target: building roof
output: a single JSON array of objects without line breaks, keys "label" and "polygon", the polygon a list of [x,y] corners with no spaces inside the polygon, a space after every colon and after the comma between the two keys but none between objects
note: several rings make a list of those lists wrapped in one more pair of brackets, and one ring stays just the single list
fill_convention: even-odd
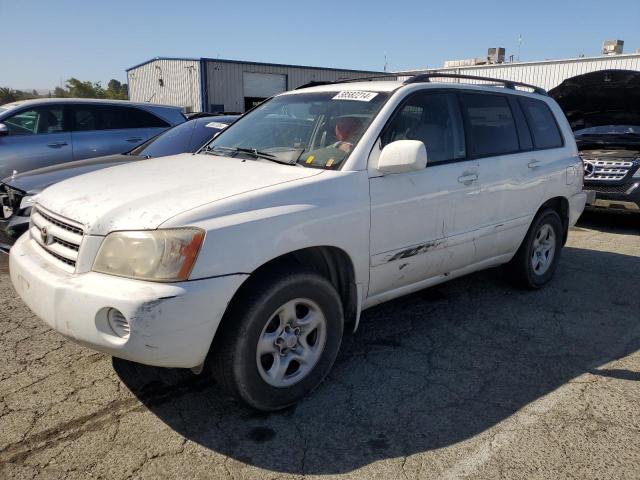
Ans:
[{"label": "building roof", "polygon": [[204,57],[200,58],[186,57],[155,57],[128,68],[125,71],[127,72],[152,62],[159,60],[192,61],[208,61],[215,62],[239,64],[257,65],[292,68],[299,68],[321,70],[335,70],[347,72],[362,73],[370,73],[374,74],[385,73],[380,71],[361,70],[327,67],[310,66],[302,65],[295,65],[246,61]]},{"label": "building roof", "polygon": [[518,62],[514,62],[494,64],[469,65],[446,67],[429,67],[398,71],[392,73],[403,75],[409,75],[415,72],[435,71],[440,72],[446,70],[475,69],[482,68],[493,68],[527,66],[550,64],[559,64],[577,62],[585,62],[597,60],[622,61],[631,58],[640,58],[640,53],[633,53],[629,54],[605,55],[587,57],[580,57],[561,59],[542,60],[536,61]]}]

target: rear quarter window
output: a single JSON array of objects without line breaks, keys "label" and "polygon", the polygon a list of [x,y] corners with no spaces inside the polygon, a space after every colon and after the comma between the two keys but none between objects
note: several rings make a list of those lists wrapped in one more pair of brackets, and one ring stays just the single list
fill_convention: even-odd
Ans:
[{"label": "rear quarter window", "polygon": [[558,148],[563,146],[563,139],[553,114],[546,103],[542,101],[529,98],[518,98],[532,133],[534,145],[535,149],[541,149]]},{"label": "rear quarter window", "polygon": [[466,93],[461,96],[464,115],[466,119],[469,143],[474,157],[484,157],[518,152],[520,149],[518,135],[514,118],[507,98],[503,95]]},{"label": "rear quarter window", "polygon": [[73,118],[76,131],[108,130],[146,128],[166,128],[170,126],[167,122],[152,114],[141,109],[133,107],[126,107],[106,105],[74,105],[72,108],[73,114]]}]

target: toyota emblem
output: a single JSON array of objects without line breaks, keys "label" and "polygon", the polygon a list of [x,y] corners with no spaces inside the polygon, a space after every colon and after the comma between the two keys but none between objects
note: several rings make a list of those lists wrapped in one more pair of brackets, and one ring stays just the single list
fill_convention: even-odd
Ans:
[{"label": "toyota emblem", "polygon": [[49,238],[48,237],[48,230],[46,226],[43,226],[40,231],[41,239],[44,244],[47,245],[48,243]]},{"label": "toyota emblem", "polygon": [[594,166],[596,165],[591,162],[585,161],[584,164],[584,176],[587,177],[591,177],[595,172],[596,167]]}]

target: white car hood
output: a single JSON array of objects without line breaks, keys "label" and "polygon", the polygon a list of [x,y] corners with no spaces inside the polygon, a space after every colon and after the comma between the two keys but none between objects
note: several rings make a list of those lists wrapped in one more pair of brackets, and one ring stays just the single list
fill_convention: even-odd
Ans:
[{"label": "white car hood", "polygon": [[50,211],[83,225],[86,234],[103,235],[116,230],[131,230],[154,229],[173,216],[199,206],[244,193],[283,183],[297,180],[319,174],[322,170],[277,164],[272,162],[207,155],[182,154],[172,156],[146,160],[109,168],[72,178],[53,185],[42,192],[38,198],[38,203]]}]

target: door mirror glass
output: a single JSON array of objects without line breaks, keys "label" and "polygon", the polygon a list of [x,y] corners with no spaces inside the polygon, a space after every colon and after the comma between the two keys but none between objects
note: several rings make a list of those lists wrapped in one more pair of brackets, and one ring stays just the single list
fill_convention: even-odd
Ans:
[{"label": "door mirror glass", "polygon": [[423,142],[415,140],[399,140],[388,144],[382,150],[379,157],[377,169],[381,172],[391,174],[398,173],[402,173],[420,170],[425,168],[427,163],[427,153],[426,148]]},{"label": "door mirror glass", "polygon": [[4,123],[0,123],[0,136],[7,136],[9,132],[7,127]]}]

